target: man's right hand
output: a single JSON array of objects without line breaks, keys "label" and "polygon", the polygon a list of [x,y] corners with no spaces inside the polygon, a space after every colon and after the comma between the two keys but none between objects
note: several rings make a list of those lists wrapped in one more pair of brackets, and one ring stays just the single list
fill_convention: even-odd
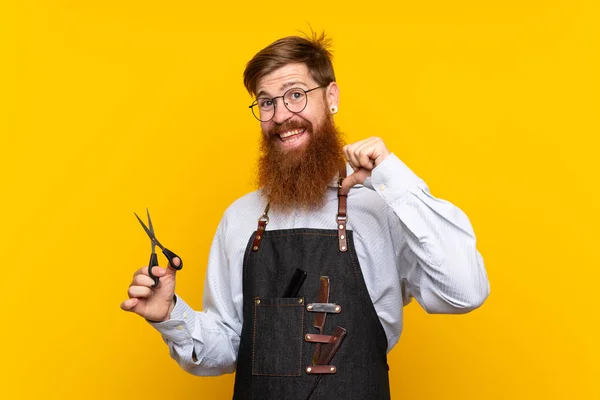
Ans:
[{"label": "man's right hand", "polygon": [[[121,303],[121,309],[135,313],[152,322],[162,322],[168,320],[175,304],[174,300],[176,271],[169,265],[166,269],[161,267],[153,267],[152,273],[160,279],[157,287],[152,288],[154,281],[148,274],[148,267],[143,267],[135,272],[131,284],[129,285],[128,294],[129,298]],[[178,267],[181,262],[179,258],[174,258],[174,262]]]}]

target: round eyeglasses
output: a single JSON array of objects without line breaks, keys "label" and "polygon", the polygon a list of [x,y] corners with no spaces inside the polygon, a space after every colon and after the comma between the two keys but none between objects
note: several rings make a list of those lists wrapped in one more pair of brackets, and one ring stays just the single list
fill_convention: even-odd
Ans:
[{"label": "round eyeglasses", "polygon": [[306,107],[308,102],[308,98],[307,94],[312,91],[327,86],[320,86],[307,90],[300,88],[293,88],[288,90],[281,96],[270,98],[258,98],[249,106],[255,118],[262,122],[267,122],[273,119],[275,114],[277,99],[282,98],[284,106],[292,113],[298,113],[303,111]]}]

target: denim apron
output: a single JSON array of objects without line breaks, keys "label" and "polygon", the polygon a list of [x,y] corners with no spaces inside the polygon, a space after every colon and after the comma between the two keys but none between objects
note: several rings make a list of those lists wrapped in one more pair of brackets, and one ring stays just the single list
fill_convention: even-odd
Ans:
[{"label": "denim apron", "polygon": [[[258,228],[251,236],[244,256],[243,273],[243,324],[239,350],[233,400],[247,399],[292,400],[319,399],[370,400],[390,398],[387,358],[387,338],[367,290],[353,243],[353,232],[346,229],[346,202],[347,194],[338,186],[338,216],[332,219],[332,229],[306,229],[266,230],[268,206],[260,220]],[[299,291],[294,297],[281,297],[296,268],[306,271],[306,278]],[[317,311],[326,312],[321,331],[315,326]],[[323,296],[324,282],[328,282],[325,302]],[[331,356],[323,361],[326,353]]]}]

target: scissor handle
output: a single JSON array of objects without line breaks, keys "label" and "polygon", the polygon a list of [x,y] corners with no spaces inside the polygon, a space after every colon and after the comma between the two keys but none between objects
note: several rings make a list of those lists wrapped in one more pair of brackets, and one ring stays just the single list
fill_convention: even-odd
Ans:
[{"label": "scissor handle", "polygon": [[154,283],[151,287],[157,287],[159,283],[159,278],[152,274],[152,267],[157,266],[159,266],[158,261],[157,254],[153,252],[151,255],[150,260],[148,266],[148,272],[149,276],[153,279]]},{"label": "scissor handle", "polygon": [[[165,247],[162,252],[168,260],[171,267],[177,271],[182,269],[183,265],[183,260],[177,255]],[[179,266],[175,266],[173,259],[176,257],[179,258],[180,262],[179,261]]]}]

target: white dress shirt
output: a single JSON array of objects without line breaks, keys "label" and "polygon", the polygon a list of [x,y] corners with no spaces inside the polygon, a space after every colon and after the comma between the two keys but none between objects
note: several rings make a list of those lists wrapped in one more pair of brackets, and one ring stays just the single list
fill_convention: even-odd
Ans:
[{"label": "white dress shirt", "polygon": [[[410,303],[412,296],[429,313],[465,313],[480,306],[489,295],[489,284],[481,255],[476,248],[476,240],[470,222],[465,214],[455,206],[430,194],[427,185],[393,154],[376,167],[363,185],[357,185],[349,191],[347,229],[353,231],[355,248],[370,297],[386,333],[389,352],[399,340],[403,324],[403,305]],[[257,222],[267,204],[258,190],[235,201],[225,212],[212,243],[205,282],[204,311],[195,311],[179,297],[168,321],[152,324],[162,335],[169,348],[171,356],[187,371],[196,375],[217,375],[234,371],[240,339],[243,317],[242,273],[244,253],[250,237],[257,228]],[[328,188],[326,203],[321,209],[309,211],[300,209],[286,213],[278,213],[276,209],[270,210],[267,230],[275,230],[299,228],[336,229],[337,199],[337,183]]]}]

